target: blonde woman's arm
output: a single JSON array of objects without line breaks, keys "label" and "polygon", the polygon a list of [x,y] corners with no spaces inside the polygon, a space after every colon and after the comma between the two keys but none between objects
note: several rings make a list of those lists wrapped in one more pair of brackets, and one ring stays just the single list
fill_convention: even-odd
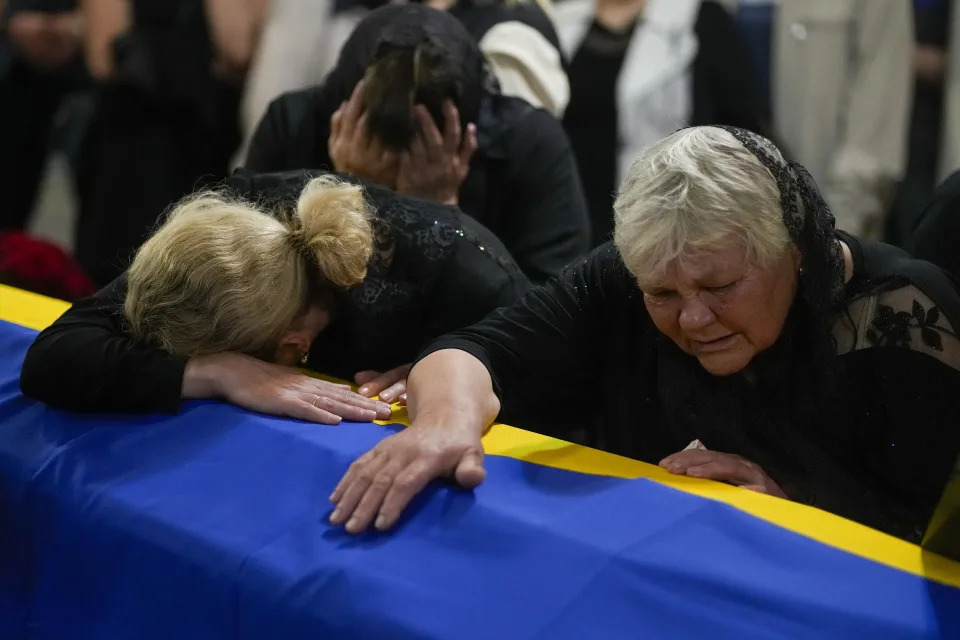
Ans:
[{"label": "blonde woman's arm", "polygon": [[339,424],[342,419],[366,422],[389,418],[391,410],[388,404],[363,397],[352,391],[348,385],[336,384],[308,376],[297,369],[267,362],[240,353],[227,352],[191,358],[186,364],[181,385],[181,397],[185,399],[219,398],[241,407],[260,413],[282,416],[325,424]]},{"label": "blonde woman's arm", "polygon": [[78,302],[38,336],[28,351],[21,372],[20,385],[24,394],[62,409],[87,412],[177,413],[182,398],[219,398],[254,411],[330,424],[346,419],[366,421],[390,416],[389,406],[363,397],[344,387],[306,376],[297,370],[265,362],[238,353],[224,353],[190,359],[177,358],[158,348],[136,342],[123,331],[123,304],[126,293],[126,276],[122,276],[93,296]]}]

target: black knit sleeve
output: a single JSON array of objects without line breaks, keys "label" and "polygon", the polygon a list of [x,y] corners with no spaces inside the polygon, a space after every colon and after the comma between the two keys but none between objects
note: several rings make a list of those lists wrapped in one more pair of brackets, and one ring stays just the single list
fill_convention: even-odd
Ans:
[{"label": "black knit sleeve", "polygon": [[589,389],[600,385],[601,375],[605,319],[616,312],[616,300],[623,300],[622,284],[625,280],[623,266],[613,246],[604,245],[589,256],[565,269],[560,277],[533,289],[514,304],[496,311],[471,327],[449,334],[433,342],[420,357],[445,349],[458,349],[471,354],[483,363],[492,377],[494,389],[502,404],[501,419],[525,423],[548,404],[564,401],[564,391],[589,396]]},{"label": "black knit sleeve", "polygon": [[122,326],[122,309],[126,291],[126,277],[122,276],[95,295],[78,302],[38,336],[28,351],[22,370],[20,384],[24,394],[60,408],[76,411],[101,412],[177,412],[186,362],[170,355],[160,349],[140,344],[124,333]]}]

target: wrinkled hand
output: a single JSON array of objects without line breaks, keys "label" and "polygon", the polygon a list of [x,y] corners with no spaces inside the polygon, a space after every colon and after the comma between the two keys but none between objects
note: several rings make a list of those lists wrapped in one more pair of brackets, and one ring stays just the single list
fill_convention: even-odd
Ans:
[{"label": "wrinkled hand", "polygon": [[210,381],[209,392],[185,393],[185,397],[201,397],[218,396],[234,404],[256,412],[293,418],[325,424],[338,424],[343,419],[364,422],[391,417],[391,410],[388,404],[371,400],[351,391],[349,386],[336,384],[306,376],[297,369],[270,363],[238,353],[224,353],[192,359],[188,364],[185,379],[193,377]]},{"label": "wrinkled hand", "polygon": [[412,365],[405,364],[385,372],[380,372],[369,370],[358,372],[355,376],[355,382],[360,386],[357,392],[366,397],[379,396],[380,400],[390,403],[398,402],[404,404],[406,403],[406,381]]},{"label": "wrinkled hand", "polygon": [[351,174],[391,189],[396,187],[398,168],[398,154],[384,147],[377,137],[368,135],[367,116],[363,110],[363,80],[356,85],[349,101],[345,103],[331,116],[328,149],[334,168],[338,172]]},{"label": "wrinkled hand", "polygon": [[440,133],[429,112],[423,105],[416,105],[413,110],[418,126],[418,131],[409,149],[401,153],[397,178],[396,190],[401,193],[452,205],[458,205],[460,188],[469,173],[469,162],[477,148],[477,137],[475,124],[469,124],[464,137],[458,111],[453,103],[448,100],[444,102],[444,134]]},{"label": "wrinkled hand", "polygon": [[336,525],[346,523],[346,530],[353,534],[362,533],[373,521],[377,530],[386,530],[395,523],[406,506],[431,480],[442,477],[452,477],[464,488],[471,489],[483,482],[485,475],[483,465],[483,450],[479,434],[473,429],[413,426],[383,440],[375,447],[352,464],[329,498],[336,505],[329,522]]},{"label": "wrinkled hand", "polygon": [[660,466],[677,475],[714,480],[782,498],[788,498],[778,484],[772,480],[760,466],[737,455],[706,450],[694,450],[682,451],[669,456],[660,461]]},{"label": "wrinkled hand", "polygon": [[10,40],[23,57],[30,63],[43,69],[53,69],[66,63],[77,53],[79,45],[79,16],[72,13],[53,13],[25,11],[15,13],[10,19],[7,28]]}]

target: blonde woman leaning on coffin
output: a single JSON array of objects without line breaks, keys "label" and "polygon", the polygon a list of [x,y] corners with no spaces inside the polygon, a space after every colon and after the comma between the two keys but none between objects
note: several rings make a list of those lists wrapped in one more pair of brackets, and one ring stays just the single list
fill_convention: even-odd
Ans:
[{"label": "blonde woman leaning on coffin", "polygon": [[350,183],[329,174],[312,179],[307,171],[265,175],[237,174],[229,182],[234,189],[257,199],[258,204],[223,194],[204,194],[182,201],[137,254],[128,273],[91,298],[79,302],[39,336],[27,355],[20,384],[26,394],[65,409],[88,411],[177,411],[181,398],[219,397],[253,410],[327,423],[389,417],[388,406],[302,374],[296,364],[365,384],[361,391],[394,401],[402,394],[406,367],[424,345],[440,334],[474,322],[496,307],[513,301],[528,285],[496,237],[454,208],[406,198],[380,188]]}]

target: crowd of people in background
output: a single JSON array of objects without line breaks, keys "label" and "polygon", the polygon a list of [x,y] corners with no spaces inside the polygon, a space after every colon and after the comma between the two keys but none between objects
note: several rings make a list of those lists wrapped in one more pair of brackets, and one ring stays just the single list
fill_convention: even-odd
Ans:
[{"label": "crowd of people in background", "polygon": [[[0,211],[0,282],[80,301],[39,336],[22,367],[21,389],[53,406],[88,411],[176,411],[181,398],[222,398],[249,409],[321,422],[385,418],[410,388],[412,425],[357,461],[333,493],[333,522],[352,532],[391,526],[418,488],[441,475],[471,487],[483,480],[481,432],[498,416],[695,477],[710,478],[813,504],[909,539],[918,538],[960,447],[950,415],[960,370],[960,131],[960,16],[950,0],[499,0],[0,0],[0,183],[11,197]],[[78,203],[73,259],[25,233],[50,148],[67,153]],[[550,397],[575,389],[591,400],[571,426],[551,408]],[[355,380],[359,394],[300,374],[297,365]],[[683,450],[707,434],[718,451]]]},{"label": "crowd of people in background", "polygon": [[[714,124],[735,125],[773,138],[819,182],[843,230],[910,249],[936,186],[960,165],[960,144],[951,141],[960,110],[950,46],[954,17],[946,0],[755,0],[431,0],[422,4],[454,16],[470,41],[451,39],[451,58],[433,51],[428,74],[454,73],[443,65],[461,65],[450,81],[470,83],[478,96],[457,118],[479,129],[463,183],[455,185],[459,207],[495,232],[535,283],[546,280],[572,259],[611,238],[615,189],[639,151],[683,126]],[[347,100],[380,46],[354,27],[383,0],[176,0],[3,0],[0,11],[0,184],[9,198],[0,215],[0,228],[21,248],[51,148],[67,152],[78,206],[73,249],[81,271],[100,287],[121,274],[167,207],[192,191],[222,182],[237,165],[259,171],[320,167],[367,177],[373,170],[331,155],[330,116]],[[4,267],[7,281],[28,284],[16,265]],[[921,241],[925,259],[942,260]],[[43,290],[70,296],[69,287]]]}]

